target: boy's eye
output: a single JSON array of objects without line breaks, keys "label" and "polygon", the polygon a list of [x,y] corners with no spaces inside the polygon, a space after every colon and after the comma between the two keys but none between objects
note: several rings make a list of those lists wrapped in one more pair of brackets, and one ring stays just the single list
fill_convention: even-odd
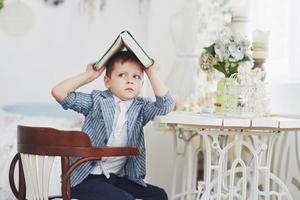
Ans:
[{"label": "boy's eye", "polygon": [[125,73],[122,73],[117,76],[124,78],[126,76]]},{"label": "boy's eye", "polygon": [[137,79],[141,79],[142,78],[138,75],[134,75],[133,78]]}]

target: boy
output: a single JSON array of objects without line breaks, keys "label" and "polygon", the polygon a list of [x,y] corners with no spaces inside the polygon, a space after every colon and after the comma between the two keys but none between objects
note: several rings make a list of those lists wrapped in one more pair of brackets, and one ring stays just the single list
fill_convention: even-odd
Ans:
[{"label": "boy", "polygon": [[[82,130],[88,134],[94,146],[124,146],[129,145],[138,148],[140,152],[139,156],[129,157],[114,157],[104,158],[100,161],[83,164],[78,169],[73,172],[71,179],[71,197],[83,200],[132,200],[136,199],[151,200],[164,200],[168,199],[164,190],[153,185],[147,184],[142,180],[145,178],[145,149],[143,127],[157,115],[164,115],[170,112],[174,106],[174,102],[165,85],[158,76],[157,72],[159,67],[156,63],[148,68],[144,68],[142,64],[131,51],[119,51],[107,61],[106,66],[102,66],[98,71],[93,70],[94,63],[89,63],[85,72],[70,78],[60,83],[52,89],[52,96],[61,104],[64,109],[72,109],[84,115],[85,119]],[[104,82],[108,90],[104,91],[93,90],[91,94],[87,94],[79,92],[73,92],[78,88],[94,80],[100,76],[106,68]],[[149,79],[157,100],[153,102],[138,96],[141,90],[144,80],[144,71]]]}]

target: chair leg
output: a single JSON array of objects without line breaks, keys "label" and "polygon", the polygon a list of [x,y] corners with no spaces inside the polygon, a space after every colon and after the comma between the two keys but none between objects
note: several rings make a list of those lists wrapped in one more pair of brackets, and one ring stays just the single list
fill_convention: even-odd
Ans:
[{"label": "chair leg", "polygon": [[20,157],[19,153],[17,153],[14,157],[10,164],[9,171],[9,181],[10,187],[15,197],[18,198],[18,191],[15,184],[14,177],[15,171],[15,167],[18,162]]},{"label": "chair leg", "polygon": [[[69,157],[63,156],[65,157],[61,157],[61,161],[62,173],[62,177],[64,177],[69,168]],[[67,192],[66,191],[66,196],[64,196],[63,189],[64,188],[62,184],[62,189],[62,194],[63,200],[70,200],[71,198],[71,193],[70,182],[70,178],[67,183],[65,184],[67,184],[66,188]],[[63,180],[62,183],[63,184]]]},{"label": "chair leg", "polygon": [[25,200],[26,198],[26,188],[24,174],[21,158],[20,156],[19,158],[19,188],[18,199],[21,200]]}]

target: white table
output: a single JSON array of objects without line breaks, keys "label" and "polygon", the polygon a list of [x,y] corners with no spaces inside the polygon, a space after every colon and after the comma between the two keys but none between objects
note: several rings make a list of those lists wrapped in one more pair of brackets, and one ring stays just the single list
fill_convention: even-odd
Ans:
[{"label": "white table", "polygon": [[[274,174],[271,171],[272,148],[275,140],[279,135],[289,131],[296,131],[300,130],[300,119],[288,117],[277,117],[255,118],[250,119],[244,118],[233,118],[216,115],[205,115],[183,112],[173,112],[168,115],[159,117],[156,119],[159,123],[168,125],[174,134],[174,167],[171,199],[203,199],[207,200],[215,199],[219,200],[223,199],[254,200],[262,199],[271,200],[272,196],[278,199],[293,199],[286,185]],[[196,181],[197,156],[201,150],[204,154],[204,181]],[[185,158],[181,191],[177,192],[178,159],[181,157]],[[201,138],[201,145],[196,147],[191,143],[197,136]],[[178,142],[177,137],[185,144],[181,153],[178,147]]]}]

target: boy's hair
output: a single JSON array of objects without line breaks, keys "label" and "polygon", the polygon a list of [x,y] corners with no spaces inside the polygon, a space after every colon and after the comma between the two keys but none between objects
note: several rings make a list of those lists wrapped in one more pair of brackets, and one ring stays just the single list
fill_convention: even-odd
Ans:
[{"label": "boy's hair", "polygon": [[120,61],[121,63],[122,64],[127,61],[134,61],[138,63],[141,67],[141,69],[143,69],[143,65],[140,61],[132,51],[128,50],[129,51],[119,51],[112,56],[106,63],[106,74],[104,74],[110,78],[111,76],[111,74],[114,68],[114,65],[115,63]]}]

